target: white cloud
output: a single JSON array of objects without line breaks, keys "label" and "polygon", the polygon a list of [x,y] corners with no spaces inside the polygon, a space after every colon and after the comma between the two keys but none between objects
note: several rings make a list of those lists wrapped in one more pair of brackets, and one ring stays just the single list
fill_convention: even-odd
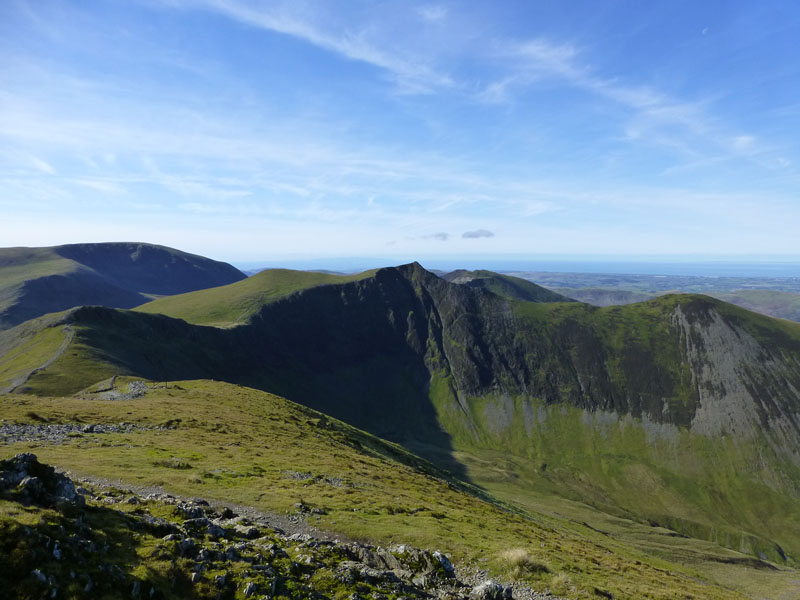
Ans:
[{"label": "white cloud", "polygon": [[118,194],[124,191],[123,187],[118,183],[112,181],[101,179],[96,179],[81,178],[70,180],[75,184],[92,189],[96,191],[108,194]]},{"label": "white cloud", "polygon": [[56,172],[54,168],[47,162],[35,156],[31,156],[30,159],[31,164],[38,170],[43,173],[50,175],[54,175]]},{"label": "white cloud", "polygon": [[440,5],[426,5],[418,8],[418,12],[425,21],[432,22],[438,22],[447,17],[449,11],[447,7]]},{"label": "white cloud", "polygon": [[734,137],[731,141],[731,146],[734,151],[742,153],[746,153],[754,149],[756,141],[755,137],[747,135],[741,135]]},{"label": "white cloud", "polygon": [[379,68],[391,74],[404,93],[428,93],[437,88],[453,86],[454,82],[448,75],[440,73],[419,56],[409,57],[403,56],[396,50],[392,51],[369,38],[369,28],[336,31],[322,23],[316,23],[309,15],[277,3],[249,3],[236,0],[181,0],[179,5],[204,7],[246,24],[267,30],[292,36],[351,60],[362,62]]}]

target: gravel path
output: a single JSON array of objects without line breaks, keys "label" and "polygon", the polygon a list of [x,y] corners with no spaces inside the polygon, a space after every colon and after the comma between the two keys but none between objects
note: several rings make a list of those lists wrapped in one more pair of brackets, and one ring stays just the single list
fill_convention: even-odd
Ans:
[{"label": "gravel path", "polygon": [[64,325],[62,329],[65,334],[65,338],[53,356],[40,366],[35,368],[26,374],[12,381],[9,387],[4,389],[0,389],[0,393],[12,393],[21,386],[25,384],[34,374],[47,368],[62,356],[74,338],[74,332],[70,325]]}]

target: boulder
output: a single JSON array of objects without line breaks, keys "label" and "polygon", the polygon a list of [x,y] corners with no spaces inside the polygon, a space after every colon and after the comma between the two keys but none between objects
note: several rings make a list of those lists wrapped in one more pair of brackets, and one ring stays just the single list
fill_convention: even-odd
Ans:
[{"label": "boulder", "polygon": [[45,506],[51,506],[61,503],[67,503],[81,506],[85,504],[85,498],[77,492],[74,483],[66,476],[56,472],[52,466],[40,463],[35,455],[30,453],[20,453],[9,459],[0,461],[0,493],[11,493],[17,496],[20,500]]},{"label": "boulder", "polygon": [[506,600],[505,588],[501,585],[491,580],[487,580],[474,587],[469,596],[470,600]]}]

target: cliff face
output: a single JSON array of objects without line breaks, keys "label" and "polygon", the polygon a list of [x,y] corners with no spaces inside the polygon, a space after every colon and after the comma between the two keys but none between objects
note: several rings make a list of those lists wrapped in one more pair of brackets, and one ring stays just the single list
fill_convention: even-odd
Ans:
[{"label": "cliff face", "polygon": [[[168,317],[95,307],[77,309],[64,317],[74,336],[69,349],[50,367],[29,377],[25,388],[36,393],[71,393],[113,374],[131,374],[155,380],[206,378],[238,383],[276,393],[413,448],[458,474],[489,485],[499,482],[514,489],[549,490],[623,516],[643,519],[750,553],[781,561],[800,556],[800,393],[800,326],[766,318],[703,296],[666,296],[636,305],[598,308],[579,303],[536,303],[504,299],[484,289],[449,283],[415,264],[379,270],[374,276],[349,283],[308,288],[266,305],[244,325],[229,329],[196,326]],[[483,472],[480,464],[493,464],[501,457],[503,467]],[[58,369],[70,376],[59,380]]]},{"label": "cliff face", "polygon": [[247,325],[226,330],[195,326],[161,316],[119,312],[98,308],[77,310],[70,319],[88,327],[77,334],[110,362],[151,378],[211,377],[244,383],[271,390],[395,438],[432,427],[431,397],[458,411],[467,430],[474,419],[467,402],[468,398],[502,395],[532,399],[545,404],[565,404],[590,411],[604,411],[687,428],[705,435],[746,434],[768,430],[792,446],[800,436],[800,328],[766,319],[702,296],[668,296],[637,305],[599,309],[578,303],[540,304],[507,300],[485,290],[446,282],[414,264],[379,270],[375,276],[346,284],[322,286],[297,293],[263,307]]}]

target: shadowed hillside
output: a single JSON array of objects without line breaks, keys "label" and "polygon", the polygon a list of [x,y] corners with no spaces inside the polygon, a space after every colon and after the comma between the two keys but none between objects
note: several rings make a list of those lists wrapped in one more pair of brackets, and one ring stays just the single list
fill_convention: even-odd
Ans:
[{"label": "shadowed hillside", "polygon": [[129,308],[146,302],[156,295],[174,294],[223,285],[244,279],[245,275],[230,265],[203,257],[160,246],[138,243],[101,243],[97,244],[75,244],[44,248],[0,248],[0,329],[7,328],[44,314],[82,305],[99,305],[122,308]]}]

